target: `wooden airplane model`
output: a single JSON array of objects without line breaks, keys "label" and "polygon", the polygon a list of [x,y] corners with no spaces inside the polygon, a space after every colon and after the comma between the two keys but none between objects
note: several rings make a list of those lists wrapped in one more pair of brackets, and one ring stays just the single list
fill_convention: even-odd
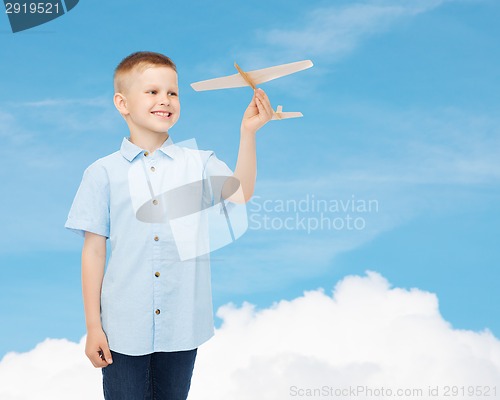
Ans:
[{"label": "wooden airplane model", "polygon": [[[235,62],[234,66],[239,73],[228,76],[192,83],[191,86],[195,91],[202,91],[242,87],[249,86],[255,90],[257,85],[266,82],[288,75],[307,69],[313,66],[312,61],[307,60],[275,66],[267,68],[245,72]],[[278,120],[290,118],[303,117],[302,113],[298,112],[282,112],[282,106],[278,106],[272,117],[273,120]]]}]

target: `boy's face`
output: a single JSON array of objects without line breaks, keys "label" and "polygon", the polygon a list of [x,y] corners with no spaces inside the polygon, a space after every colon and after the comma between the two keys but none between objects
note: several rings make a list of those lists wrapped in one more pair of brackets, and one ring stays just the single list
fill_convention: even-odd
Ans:
[{"label": "boy's face", "polygon": [[125,112],[121,111],[125,118],[129,126],[130,131],[135,134],[166,133],[178,121],[180,114],[180,103],[178,95],[178,85],[177,74],[172,68],[166,67],[151,67],[141,71],[133,71],[130,76],[127,90],[122,94],[125,98],[126,108]]}]

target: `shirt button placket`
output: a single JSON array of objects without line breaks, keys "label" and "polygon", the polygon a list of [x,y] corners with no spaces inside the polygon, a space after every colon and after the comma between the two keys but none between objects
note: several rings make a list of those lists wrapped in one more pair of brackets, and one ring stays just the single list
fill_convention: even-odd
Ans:
[{"label": "shirt button placket", "polygon": [[[162,325],[160,316],[162,307],[162,296],[160,276],[161,250],[161,241],[157,230],[161,224],[153,224],[153,233],[152,237],[153,245],[153,261],[152,270],[154,271],[153,290],[153,309],[155,314],[154,333],[154,343],[158,343],[157,338],[161,336]],[[155,157],[149,157],[145,154],[147,158],[146,162],[148,171],[151,175],[151,179],[154,180],[155,170],[156,172],[155,161]],[[159,202],[155,197],[152,201],[154,206],[158,206]]]},{"label": "shirt button placket", "polygon": [[[153,262],[151,272],[154,275],[153,280],[153,301],[154,329],[153,338],[155,347],[157,343],[161,343],[164,335],[164,321],[165,317],[164,310],[164,294],[165,290],[162,290],[164,283],[162,278],[160,278],[162,265],[162,249],[161,224],[152,224],[152,236],[148,239],[152,241],[153,253]],[[145,160],[146,164],[146,169],[151,181],[153,187],[156,187],[155,183],[159,177],[158,162],[157,151],[153,155],[149,154]],[[159,198],[156,197],[151,200],[155,207],[163,207]]]},{"label": "shirt button placket", "polygon": [[[160,276],[160,272],[158,271],[159,267],[159,256],[158,259],[155,260],[154,270],[156,270],[156,272],[154,274],[156,278],[159,278]],[[155,243],[155,248],[158,248],[159,236],[157,235],[156,234],[153,238],[153,239]],[[158,252],[159,254],[158,250],[154,253]]]},{"label": "shirt button placket", "polygon": [[155,278],[153,283],[154,299],[154,304],[156,316],[160,314],[159,309],[161,302],[161,292],[159,279],[160,275],[159,268],[160,270],[160,259],[161,261],[160,253],[161,255],[160,246],[160,239],[158,234],[154,234],[152,239],[153,241],[153,269]]}]

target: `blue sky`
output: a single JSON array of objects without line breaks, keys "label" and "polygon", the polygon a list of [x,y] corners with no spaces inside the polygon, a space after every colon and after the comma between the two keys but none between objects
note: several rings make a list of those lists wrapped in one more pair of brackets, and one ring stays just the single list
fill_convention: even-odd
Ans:
[{"label": "blue sky", "polygon": [[[0,357],[9,351],[27,351],[47,337],[77,340],[85,333],[79,281],[80,238],[62,228],[84,168],[96,159],[117,150],[127,127],[112,105],[112,73],[119,60],[135,50],[164,52],[176,61],[179,71],[182,117],[170,134],[178,141],[195,137],[200,148],[213,149],[231,168],[235,165],[241,115],[252,93],[248,89],[195,93],[188,83],[230,73],[234,60],[247,70],[310,58],[316,63],[313,69],[264,85],[274,106],[282,103],[286,110],[302,110],[304,119],[269,123],[258,135],[258,181],[254,200],[248,207],[257,220],[265,215],[277,223],[297,214],[278,210],[279,201],[300,201],[311,197],[328,201],[376,200],[377,210],[350,213],[364,221],[363,229],[317,229],[308,233],[298,225],[293,229],[252,227],[238,242],[213,254],[214,307],[247,301],[261,307],[321,287],[328,291],[344,276],[371,270],[381,273],[394,285],[431,291],[439,297],[441,314],[457,329],[490,330],[499,338],[500,324],[496,316],[500,298],[496,285],[499,280],[500,117],[498,92],[500,52],[498,20],[500,5],[497,0],[313,1],[282,1],[229,4],[225,2],[147,3],[135,1],[81,2],[69,14],[29,31],[11,34],[6,15],[0,16],[0,118],[2,198],[2,226],[0,242]],[[267,200],[274,209],[260,214],[255,211]],[[318,212],[299,212],[299,218],[318,218]],[[326,212],[327,218],[346,218],[346,213]]]}]

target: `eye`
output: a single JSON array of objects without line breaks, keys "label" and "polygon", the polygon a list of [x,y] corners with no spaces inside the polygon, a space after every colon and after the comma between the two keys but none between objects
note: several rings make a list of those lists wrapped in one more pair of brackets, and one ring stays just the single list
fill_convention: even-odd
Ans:
[{"label": "eye", "polygon": [[150,90],[145,93],[152,94],[157,94],[157,91],[155,90]]},{"label": "eye", "polygon": [[168,92],[168,95],[171,96],[177,96],[177,93],[175,92]]}]

